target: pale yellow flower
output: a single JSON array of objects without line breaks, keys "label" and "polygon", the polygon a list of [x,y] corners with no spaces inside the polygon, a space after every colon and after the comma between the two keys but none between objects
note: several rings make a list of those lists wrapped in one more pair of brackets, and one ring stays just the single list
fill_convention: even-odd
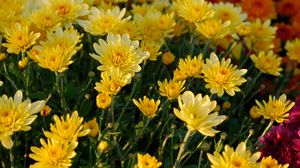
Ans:
[{"label": "pale yellow flower", "polygon": [[210,58],[211,59],[206,59],[206,63],[202,65],[202,70],[206,84],[205,87],[210,89],[211,94],[217,93],[217,94],[220,98],[224,93],[224,91],[230,95],[230,96],[234,96],[235,92],[239,92],[241,90],[237,87],[239,86],[246,82],[246,79],[242,77],[247,71],[246,69],[242,69],[238,70],[236,65],[231,64],[231,59],[224,60],[226,59],[224,57],[221,61],[221,63],[215,53],[211,53]]},{"label": "pale yellow flower", "polygon": [[266,103],[263,99],[263,104],[256,100],[256,103],[259,108],[259,110],[258,112],[266,119],[270,119],[277,122],[277,123],[281,123],[288,117],[289,113],[288,113],[291,108],[295,105],[295,102],[291,102],[290,100],[287,100],[287,98],[285,94],[282,94],[277,100],[276,97],[269,96],[269,101],[267,102]]},{"label": "pale yellow flower", "polygon": [[159,168],[162,164],[162,162],[159,162],[155,157],[148,154],[149,153],[142,155],[144,154],[139,154],[138,152],[137,157],[138,159],[137,164],[137,168]]},{"label": "pale yellow flower", "polygon": [[161,44],[151,40],[143,40],[141,43],[141,48],[144,52],[145,51],[149,52],[150,55],[148,59],[151,61],[157,61],[157,57],[163,52],[160,52],[160,49],[162,45]]},{"label": "pale yellow flower", "polygon": [[42,8],[35,11],[31,14],[30,19],[35,27],[39,30],[46,31],[50,31],[55,30],[59,25],[60,27],[61,22],[61,18],[57,15],[55,11],[51,10],[49,10],[46,8]]},{"label": "pale yellow flower", "polygon": [[155,101],[154,99],[148,99],[145,95],[142,100],[140,97],[139,100],[133,99],[134,104],[135,104],[144,115],[145,116],[151,118],[155,116],[157,112],[159,104],[160,104],[160,100]]},{"label": "pale yellow flower", "polygon": [[290,60],[293,60],[298,62],[299,64],[300,62],[300,57],[299,53],[300,49],[300,39],[298,38],[294,39],[296,40],[291,41],[287,41],[285,47],[285,48],[287,51],[287,55]]},{"label": "pale yellow flower", "polygon": [[200,132],[202,134],[208,136],[213,136],[217,133],[220,132],[213,129],[213,127],[218,125],[226,119],[226,116],[222,115],[219,116],[217,112],[212,112],[215,108],[217,104],[216,101],[211,101],[209,97],[210,96],[205,95],[203,98],[201,94],[197,94],[196,96],[190,91],[186,91],[181,95],[179,96],[178,101],[179,106],[180,110],[175,108],[174,107],[174,112],[176,116],[180,119],[185,122],[189,130],[196,130]]},{"label": "pale yellow flower", "polygon": [[163,82],[159,81],[157,82],[159,87],[160,95],[165,96],[170,100],[177,99],[180,94],[185,88],[184,86],[185,82],[186,81],[176,81],[173,79],[169,81],[166,78]]},{"label": "pale yellow flower", "polygon": [[258,56],[257,56],[254,54],[253,53],[250,57],[251,59],[254,63],[255,67],[261,71],[262,73],[266,73],[274,76],[278,76],[280,75],[280,71],[282,71],[282,69],[280,66],[282,58],[274,54],[273,51],[269,51],[268,53],[263,52],[259,52]]},{"label": "pale yellow flower", "polygon": [[289,164],[284,164],[284,165],[277,163],[279,162],[275,159],[271,157],[273,156],[269,156],[267,157],[263,157],[259,164],[259,167],[257,168],[288,168],[289,166]]}]

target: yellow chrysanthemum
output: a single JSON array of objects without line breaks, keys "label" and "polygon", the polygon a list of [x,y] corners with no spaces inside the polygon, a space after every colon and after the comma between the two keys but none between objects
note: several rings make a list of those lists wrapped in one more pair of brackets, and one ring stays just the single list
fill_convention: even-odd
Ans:
[{"label": "yellow chrysanthemum", "polygon": [[65,118],[63,117],[60,118],[56,115],[55,114],[53,118],[55,122],[55,124],[50,124],[50,131],[44,131],[44,135],[48,138],[67,143],[77,141],[78,136],[79,137],[86,136],[90,131],[90,129],[84,129],[83,122],[83,117],[79,117],[77,111],[75,111],[71,114],[73,115],[67,114]]},{"label": "yellow chrysanthemum", "polygon": [[259,112],[265,119],[270,119],[277,122],[278,123],[282,123],[288,116],[289,115],[288,112],[295,104],[296,103],[289,101],[291,100],[287,100],[287,98],[285,94],[282,94],[277,100],[276,97],[269,96],[269,101],[267,102],[266,103],[263,99],[263,104],[256,100],[256,104],[258,105],[259,109],[258,113]]},{"label": "yellow chrysanthemum", "polygon": [[[96,103],[97,107],[101,109],[105,109],[109,107],[112,101],[111,95],[110,97],[108,94],[103,93],[99,93],[96,98]],[[97,87],[97,82],[96,85]]]},{"label": "yellow chrysanthemum", "polygon": [[22,93],[19,89],[15,94],[13,98],[11,97],[8,98],[6,95],[2,95],[0,98],[0,140],[2,144],[5,148],[11,149],[13,145],[13,141],[11,137],[14,133],[14,132],[23,131],[28,131],[32,128],[29,125],[34,122],[34,121],[37,117],[36,113],[37,113],[44,107],[45,103],[45,101],[37,101],[33,103],[28,99],[24,101],[22,101],[23,95]]},{"label": "yellow chrysanthemum", "polygon": [[211,6],[207,1],[203,0],[178,0],[174,2],[173,1],[174,6],[174,10],[177,11],[178,15],[186,20],[190,22],[200,22],[209,18],[213,17],[214,13],[214,11]]},{"label": "yellow chrysanthemum", "polygon": [[87,135],[92,137],[96,137],[99,132],[99,126],[97,122],[96,118],[93,118],[93,119],[85,123],[84,124],[84,129],[90,129],[90,131]]},{"label": "yellow chrysanthemum", "polygon": [[287,55],[290,60],[294,60],[298,62],[299,64],[300,62],[300,57],[299,53],[300,49],[300,39],[296,38],[295,40],[291,41],[287,41],[286,46],[285,44],[285,48],[287,51]]},{"label": "yellow chrysanthemum", "polygon": [[264,52],[259,52],[258,56],[257,56],[254,54],[253,53],[250,57],[251,59],[254,63],[256,68],[260,70],[262,73],[266,73],[274,76],[278,76],[280,75],[280,71],[282,71],[282,69],[280,66],[282,58],[274,54],[273,51],[269,51],[267,54]]},{"label": "yellow chrysanthemum", "polygon": [[260,153],[258,152],[251,154],[251,151],[247,150],[245,142],[241,142],[237,147],[235,151],[232,147],[228,146],[230,145],[225,145],[225,148],[221,156],[221,154],[215,151],[213,155],[208,153],[207,155],[209,160],[211,163],[211,168],[257,168],[257,161],[260,157]]},{"label": "yellow chrysanthemum", "polygon": [[63,143],[62,141],[57,141],[53,139],[47,139],[47,143],[44,139],[40,139],[40,142],[42,146],[40,148],[33,146],[30,148],[33,153],[29,154],[29,157],[36,161],[37,162],[30,166],[32,168],[61,168],[67,168],[72,166],[72,158],[74,158],[76,154],[75,150],[76,146],[77,148],[78,142]]},{"label": "yellow chrysanthemum", "polygon": [[1,52],[0,53],[0,62],[6,59],[7,57],[5,53]]},{"label": "yellow chrysanthemum", "polygon": [[118,29],[119,26],[126,22],[130,19],[130,16],[126,18],[123,18],[126,12],[126,10],[124,7],[121,11],[119,7],[115,7],[112,9],[103,10],[105,9],[99,9],[95,7],[91,7],[91,15],[88,16],[88,20],[83,21],[79,21],[79,23],[85,30],[87,32],[91,33],[92,35],[96,35],[103,36],[109,33],[116,33]]},{"label": "yellow chrysanthemum", "polygon": [[181,70],[178,68],[174,70],[173,73],[173,79],[176,81],[182,81],[187,79],[188,77],[185,71],[183,70]]},{"label": "yellow chrysanthemum", "polygon": [[25,69],[27,67],[28,59],[27,57],[22,57],[20,61],[18,61],[18,65],[21,70]]},{"label": "yellow chrysanthemum", "polygon": [[211,101],[209,97],[210,96],[205,95],[203,98],[201,94],[197,94],[196,96],[190,91],[186,91],[183,93],[184,94],[179,96],[178,101],[179,106],[180,110],[174,108],[174,112],[177,117],[186,123],[188,129],[191,130],[196,130],[200,132],[202,134],[208,136],[213,136],[217,133],[220,132],[213,129],[213,127],[218,125],[226,119],[226,116],[222,115],[220,116],[219,117],[217,112],[211,113],[214,109],[216,106],[216,101]]},{"label": "yellow chrysanthemum", "polygon": [[277,160],[272,158],[272,156],[267,156],[269,157],[263,157],[259,164],[259,168],[288,168],[289,166],[289,164],[283,164],[285,165],[280,164],[279,165]]},{"label": "yellow chrysanthemum", "polygon": [[237,35],[244,36],[248,36],[246,35],[250,34],[251,31],[249,25],[245,23],[242,23],[236,26],[238,27],[234,28],[237,29],[235,31],[239,34]]},{"label": "yellow chrysanthemum", "polygon": [[261,20],[257,19],[256,21],[251,23],[249,27],[250,29],[250,37],[253,41],[262,40],[270,40],[274,39],[276,32],[276,27],[271,26],[271,21],[269,20],[267,20],[263,22]]},{"label": "yellow chrysanthemum", "polygon": [[55,30],[59,25],[60,27],[61,18],[59,17],[58,16],[55,11],[50,10],[43,8],[42,8],[35,11],[31,14],[30,19],[35,27],[39,30],[44,31],[50,31]]},{"label": "yellow chrysanthemum", "polygon": [[251,117],[251,118],[256,119],[258,119],[261,115],[259,112],[259,107],[255,106],[254,106],[250,109],[249,113]]},{"label": "yellow chrysanthemum", "polygon": [[5,29],[5,33],[4,36],[6,39],[6,43],[1,44],[5,47],[7,47],[7,51],[8,53],[12,53],[19,54],[20,52],[24,52],[29,48],[35,44],[40,35],[40,33],[34,33],[32,30],[31,32],[28,25],[22,25],[18,23],[16,23],[14,27],[7,27],[7,29]]},{"label": "yellow chrysanthemum", "polygon": [[39,46],[37,46],[33,47],[38,51],[33,51],[30,55],[32,59],[36,62],[43,68],[45,68],[55,72],[63,72],[68,69],[68,66],[73,63],[73,62],[72,58],[75,54],[81,47],[81,45],[77,46],[77,42],[78,44],[81,40],[81,37],[75,29],[71,28],[72,29],[67,29],[63,31],[62,28],[57,28],[55,32],[49,32],[47,35],[47,40],[45,41],[41,41]]},{"label": "yellow chrysanthemum", "polygon": [[148,99],[145,95],[142,100],[140,97],[139,100],[133,99],[134,104],[138,107],[141,112],[147,117],[151,118],[155,116],[158,109],[159,103],[160,105],[160,100],[155,101],[154,99]]},{"label": "yellow chrysanthemum", "polygon": [[202,72],[202,64],[204,63],[202,59],[202,54],[201,54],[197,56],[194,56],[192,59],[190,55],[186,56],[188,57],[184,59],[181,58],[179,61],[179,63],[178,67],[179,71],[181,71],[187,75],[185,75],[184,76],[188,77],[186,78],[192,77],[196,78],[200,77],[200,76]]},{"label": "yellow chrysanthemum", "polygon": [[142,155],[144,154],[139,154],[138,152],[137,157],[138,159],[137,164],[137,168],[159,168],[162,164],[162,162],[159,162],[155,157],[148,154],[149,153]]},{"label": "yellow chrysanthemum", "polygon": [[206,63],[202,65],[202,70],[204,77],[205,82],[207,83],[205,87],[210,89],[211,94],[217,93],[217,94],[220,98],[224,93],[224,91],[230,95],[230,96],[234,96],[235,92],[239,92],[241,90],[237,87],[239,86],[246,82],[246,79],[242,77],[247,71],[246,69],[242,69],[238,70],[236,64],[235,66],[231,64],[231,59],[224,60],[226,59],[224,57],[221,61],[221,63],[215,53],[211,53],[210,58],[211,59],[206,59]]},{"label": "yellow chrysanthemum", "polygon": [[94,43],[94,48],[97,54],[90,54],[94,59],[98,60],[101,64],[98,68],[98,70],[102,71],[106,71],[110,69],[111,68],[119,68],[121,72],[122,71],[134,75],[134,73],[139,72],[142,68],[138,65],[144,60],[148,58],[150,53],[142,51],[139,47],[139,42],[137,41],[131,41],[128,34],[126,34],[122,36],[118,35],[108,34],[107,38],[107,42],[101,39],[100,38],[98,43]]},{"label": "yellow chrysanthemum", "polygon": [[131,13],[134,15],[141,14],[139,15],[146,16],[148,12],[159,12],[159,10],[158,10],[152,5],[145,3],[144,3],[140,5],[134,4],[132,4],[132,8]]},{"label": "yellow chrysanthemum", "polygon": [[166,78],[163,82],[159,81],[157,82],[159,87],[160,95],[165,96],[170,100],[177,99],[180,94],[185,88],[184,86],[185,82],[186,81],[176,81],[173,79],[169,81]]},{"label": "yellow chrysanthemum", "polygon": [[221,20],[213,19],[208,19],[210,20],[205,20],[205,21],[198,24],[197,22],[196,26],[196,30],[202,34],[205,38],[212,39],[217,40],[215,39],[220,39],[224,37],[229,34],[230,30],[229,27],[230,25],[230,21],[225,21],[223,24]]},{"label": "yellow chrysanthemum", "polygon": [[168,51],[169,52],[165,52],[162,57],[162,62],[166,65],[168,65],[172,64],[175,59],[175,55]]},{"label": "yellow chrysanthemum", "polygon": [[125,21],[127,22],[123,22],[118,26],[117,30],[117,34],[124,35],[124,34],[128,34],[131,40],[141,40],[142,38],[140,31],[139,31],[137,23],[134,22],[136,21]]},{"label": "yellow chrysanthemum", "polygon": [[148,59],[151,61],[157,61],[157,57],[162,53],[159,51],[162,45],[160,44],[162,43],[158,43],[154,41],[148,40],[143,40],[141,43],[141,48],[144,52],[145,51],[149,52],[150,55]]},{"label": "yellow chrysanthemum", "polygon": [[109,145],[107,141],[103,140],[101,141],[100,141],[99,145],[97,147],[98,150],[103,153],[107,152],[109,148]]},{"label": "yellow chrysanthemum", "polygon": [[117,68],[111,68],[109,71],[105,71],[101,73],[101,81],[96,83],[95,89],[99,92],[106,93],[104,94],[111,95],[115,95],[120,91],[122,87],[130,83],[131,81],[132,75],[128,73],[126,73]]}]

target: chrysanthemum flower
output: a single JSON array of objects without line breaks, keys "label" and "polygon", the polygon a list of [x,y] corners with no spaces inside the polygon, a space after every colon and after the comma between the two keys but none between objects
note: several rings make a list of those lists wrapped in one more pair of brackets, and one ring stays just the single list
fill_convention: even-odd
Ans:
[{"label": "chrysanthemum flower", "polygon": [[287,98],[285,94],[282,94],[277,100],[276,97],[269,96],[269,101],[267,102],[266,103],[263,99],[263,104],[256,100],[256,103],[260,109],[259,108],[259,113],[266,119],[270,119],[275,121],[278,123],[282,123],[288,116],[289,115],[288,112],[295,104],[296,103],[289,101],[291,100],[287,100]]},{"label": "chrysanthemum flower", "polygon": [[213,19],[208,19],[210,20],[206,20],[198,24],[197,22],[196,26],[196,30],[201,33],[204,37],[210,39],[214,39],[214,40],[222,38],[229,34],[230,30],[229,28],[230,24],[230,21],[225,21],[223,24],[221,20]]},{"label": "chrysanthemum flower", "polygon": [[93,119],[85,123],[84,124],[84,129],[90,129],[90,131],[87,135],[92,137],[96,137],[99,132],[99,126],[97,122],[96,118],[93,118]]},{"label": "chrysanthemum flower", "polygon": [[129,73],[133,75],[141,70],[141,67],[138,65],[144,60],[148,58],[150,53],[142,51],[139,47],[139,42],[137,41],[131,41],[128,34],[126,34],[122,36],[118,35],[108,34],[107,38],[107,42],[101,39],[100,38],[98,43],[94,43],[94,48],[97,54],[90,54],[90,55],[101,63],[101,64],[98,68],[98,70],[103,71],[107,71],[111,68],[118,68],[123,72]]},{"label": "chrysanthemum flower", "polygon": [[23,95],[22,93],[19,89],[15,94],[13,98],[11,97],[8,98],[6,95],[2,95],[0,98],[0,140],[2,144],[5,148],[11,149],[13,145],[13,141],[11,137],[14,133],[14,132],[23,131],[28,131],[32,128],[29,125],[34,122],[34,121],[37,117],[36,113],[37,113],[44,107],[45,103],[45,101],[37,101],[33,103],[28,99],[24,101],[22,101]]},{"label": "chrysanthemum flower", "polygon": [[[103,93],[99,93],[96,98],[96,103],[97,107],[101,109],[105,109],[109,107],[112,101],[111,95],[110,97],[108,94]],[[96,85],[97,87],[97,82]]]},{"label": "chrysanthemum flower", "polygon": [[254,105],[250,110],[249,113],[251,117],[251,118],[256,119],[258,119],[261,115],[259,112],[259,107],[258,107]]},{"label": "chrysanthemum flower", "polygon": [[73,115],[67,114],[65,118],[63,117],[60,118],[56,115],[55,114],[53,118],[55,122],[55,124],[50,124],[50,131],[44,131],[44,134],[47,138],[52,139],[66,143],[71,142],[77,141],[78,137],[86,136],[90,131],[90,129],[85,129],[83,125],[83,117],[79,117],[77,111],[75,111],[71,114]]},{"label": "chrysanthemum flower", "polygon": [[162,57],[162,62],[166,65],[168,65],[172,64],[175,59],[175,55],[168,51],[164,53]]},{"label": "chrysanthemum flower", "polygon": [[155,101],[154,99],[148,99],[145,95],[142,100],[140,97],[139,100],[133,99],[133,102],[146,117],[151,118],[155,116],[158,109],[159,103],[160,105],[160,100]]},{"label": "chrysanthemum flower", "polygon": [[31,32],[28,25],[22,25],[18,23],[16,23],[14,27],[7,27],[7,29],[5,29],[5,33],[4,36],[6,39],[6,43],[1,44],[5,47],[7,47],[7,51],[8,53],[12,53],[19,54],[20,52],[24,52],[29,48],[35,44],[40,35],[40,33],[34,33],[32,30]]},{"label": "chrysanthemum flower", "polygon": [[174,112],[176,116],[180,119],[185,122],[189,130],[196,130],[200,132],[202,134],[208,136],[213,136],[220,131],[218,131],[212,128],[213,127],[218,125],[226,119],[226,116],[223,115],[219,116],[217,112],[211,113],[214,109],[216,106],[216,101],[211,101],[209,97],[210,96],[205,95],[203,98],[201,94],[197,94],[196,96],[190,91],[186,91],[181,95],[179,96],[178,101],[179,106],[180,110],[175,108],[174,107]]},{"label": "chrysanthemum flower", "polygon": [[299,13],[300,3],[300,1],[294,0],[282,0],[277,2],[276,3],[276,7],[278,14],[278,15],[283,16],[287,16],[292,17],[298,13]]},{"label": "chrysanthemum flower", "polygon": [[160,95],[165,96],[170,100],[177,99],[180,94],[185,88],[184,86],[185,82],[186,81],[176,81],[173,79],[169,81],[166,78],[163,82],[159,81],[157,82],[159,87]]},{"label": "chrysanthemum flower", "polygon": [[138,26],[136,22],[134,21],[126,21],[128,22],[124,22],[119,25],[117,29],[117,34],[124,35],[124,34],[128,34],[131,40],[141,40],[142,38],[140,31],[138,28]]},{"label": "chrysanthemum flower", "polygon": [[184,59],[180,59],[179,62],[178,67],[179,71],[181,71],[187,75],[185,75],[183,76],[198,78],[202,73],[202,66],[204,62],[203,62],[202,58],[202,54],[197,55],[199,56],[194,56],[192,59],[190,55],[189,55]]},{"label": "chrysanthemum flower", "polygon": [[290,60],[294,60],[298,62],[299,64],[300,62],[300,57],[299,53],[300,47],[300,39],[298,38],[292,41],[287,41],[286,46],[285,44],[285,48],[287,51],[287,55]]},{"label": "chrysanthemum flower", "polygon": [[181,70],[178,68],[174,70],[173,73],[173,79],[176,81],[182,81],[187,79],[188,77],[185,71],[183,70]]},{"label": "chrysanthemum flower", "polygon": [[99,92],[104,93],[108,95],[115,95],[120,91],[122,87],[130,83],[131,81],[132,76],[130,73],[126,73],[117,68],[112,68],[108,71],[105,71],[101,73],[101,81],[96,83],[95,89]]},{"label": "chrysanthemum flower", "polygon": [[112,9],[103,10],[105,9],[99,9],[95,7],[91,7],[91,15],[88,16],[88,20],[83,21],[79,21],[79,23],[85,30],[85,31],[90,33],[93,35],[103,36],[109,33],[116,33],[117,31],[119,26],[128,21],[131,17],[129,15],[127,18],[123,18],[126,12],[126,10],[124,7],[121,11],[119,7],[115,7]]},{"label": "chrysanthemum flower", "polygon": [[259,18],[259,19],[263,20],[270,19],[274,19],[276,16],[276,12],[274,2],[271,0],[242,0],[242,4],[241,4],[243,11],[247,13],[248,15],[248,19],[253,21],[254,20]]},{"label": "chrysanthemum flower", "polygon": [[179,16],[190,22],[200,22],[209,18],[213,17],[214,13],[214,11],[211,6],[207,1],[203,0],[178,0],[173,2],[174,6],[174,10],[177,11]]},{"label": "chrysanthemum flower", "polygon": [[257,165],[257,161],[260,157],[260,154],[261,153],[257,152],[253,154],[248,149],[247,151],[245,142],[241,142],[237,147],[235,151],[232,147],[228,146],[230,145],[225,145],[225,148],[221,156],[221,154],[215,151],[213,154],[207,154],[208,158],[211,163],[211,168],[257,168],[258,164]]},{"label": "chrysanthemum flower", "polygon": [[144,52],[145,51],[149,52],[150,55],[148,59],[151,61],[157,61],[157,57],[161,54],[160,49],[162,45],[163,44],[150,40],[143,40],[141,43],[141,48]]},{"label": "chrysanthemum flower", "polygon": [[29,154],[29,157],[36,161],[38,161],[29,167],[36,168],[46,167],[49,168],[67,168],[72,166],[72,161],[71,159],[75,157],[76,154],[75,149],[79,143],[74,141],[75,142],[66,143],[52,139],[47,139],[47,143],[45,140],[41,139],[40,138],[40,142],[42,146],[40,148],[33,146],[30,148],[33,153]]},{"label": "chrysanthemum flower", "polygon": [[274,76],[278,76],[280,75],[280,71],[282,71],[282,69],[280,66],[282,58],[278,56],[273,53],[273,51],[269,51],[268,53],[262,52],[259,53],[257,57],[255,54],[252,54],[250,57],[254,64],[256,68],[260,70],[262,73],[266,73]]},{"label": "chrysanthemum flower", "polygon": [[138,152],[137,157],[138,159],[137,164],[137,168],[159,168],[162,164],[162,162],[159,162],[155,157],[148,154],[149,153],[142,155],[144,154],[139,154]]},{"label": "chrysanthemum flower", "polygon": [[217,94],[220,98],[224,93],[224,91],[230,95],[230,96],[234,96],[235,92],[239,92],[241,90],[237,87],[239,86],[246,82],[246,79],[242,77],[247,71],[246,69],[237,69],[237,66],[232,65],[231,63],[231,59],[224,60],[226,59],[224,57],[221,61],[221,63],[215,53],[211,53],[210,58],[211,59],[206,59],[206,63],[204,64],[203,65],[202,70],[204,77],[205,82],[207,83],[205,87],[210,89],[211,94],[217,93]]},{"label": "chrysanthemum flower", "polygon": [[42,31],[50,31],[55,30],[59,25],[60,27],[61,22],[61,18],[57,15],[55,11],[46,9],[44,8],[42,8],[35,11],[31,14],[30,19],[35,27],[39,30]]},{"label": "chrysanthemum flower", "polygon": [[284,165],[277,163],[279,162],[275,159],[271,157],[273,156],[269,156],[267,157],[263,157],[261,161],[259,163],[259,168],[288,168],[289,166],[289,164],[284,164]]},{"label": "chrysanthemum flower", "polygon": [[263,22],[261,20],[257,19],[255,22],[251,22],[250,27],[250,36],[253,41],[262,40],[271,40],[275,38],[276,32],[276,27],[271,26],[271,20],[267,20]]},{"label": "chrysanthemum flower", "polygon": [[276,37],[283,41],[285,41],[289,40],[294,39],[295,33],[297,31],[294,31],[293,26],[289,24],[283,23],[279,23],[277,24],[276,25],[277,29],[276,33]]}]

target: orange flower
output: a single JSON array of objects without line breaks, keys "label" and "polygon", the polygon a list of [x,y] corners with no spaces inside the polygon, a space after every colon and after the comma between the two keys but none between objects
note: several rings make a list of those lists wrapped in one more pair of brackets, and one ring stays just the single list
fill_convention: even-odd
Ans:
[{"label": "orange flower", "polygon": [[262,20],[273,19],[276,17],[276,13],[274,4],[272,0],[242,0],[242,4],[241,4],[243,11],[245,11],[248,15],[248,19],[250,20],[254,20],[258,18],[259,18]]},{"label": "orange flower", "polygon": [[293,29],[292,26],[284,23],[280,23],[276,25],[277,29],[276,33],[276,37],[281,39],[281,40],[285,41],[293,39],[294,35]]},{"label": "orange flower", "polygon": [[277,11],[279,15],[284,16],[288,16],[292,17],[293,16],[297,13],[300,7],[300,1],[298,0],[282,0],[277,3]]}]

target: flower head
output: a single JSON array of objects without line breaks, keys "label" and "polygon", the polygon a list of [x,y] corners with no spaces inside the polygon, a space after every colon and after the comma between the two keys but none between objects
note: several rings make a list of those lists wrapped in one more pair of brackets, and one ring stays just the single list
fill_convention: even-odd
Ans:
[{"label": "flower head", "polygon": [[147,117],[151,118],[155,116],[157,112],[159,104],[160,104],[160,100],[155,101],[154,99],[148,99],[145,95],[142,100],[140,97],[139,100],[133,99],[134,104],[138,107],[141,112]]},{"label": "flower head", "polygon": [[262,20],[270,19],[274,19],[276,16],[276,12],[274,2],[271,0],[242,0],[242,4],[241,4],[243,11],[247,13],[248,15],[248,19],[250,20],[254,20],[258,18]]},{"label": "flower head", "polygon": [[96,98],[96,103],[97,107],[101,109],[105,109],[109,107],[111,103],[112,99],[111,96],[110,96],[107,94],[103,93],[99,93]]},{"label": "flower head", "polygon": [[285,94],[282,94],[277,100],[276,97],[269,96],[269,101],[267,102],[263,101],[263,104],[256,100],[256,104],[257,104],[259,108],[259,112],[265,119],[269,119],[274,120],[279,123],[281,123],[289,116],[288,111],[293,107],[295,103],[290,101],[291,100],[287,100],[287,98]]},{"label": "flower head", "polygon": [[271,75],[278,76],[280,75],[280,71],[282,71],[282,68],[280,67],[281,61],[281,57],[277,56],[271,51],[270,51],[267,53],[263,52],[259,52],[258,56],[257,56],[254,54],[253,53],[250,57],[253,62],[254,62],[256,68],[260,70],[262,73],[266,73]]},{"label": "flower head", "polygon": [[36,161],[38,161],[29,167],[36,168],[44,167],[51,168],[67,168],[72,166],[72,161],[71,159],[75,157],[76,153],[75,150],[76,146],[77,148],[78,142],[74,142],[66,143],[52,139],[47,139],[47,143],[45,140],[41,139],[40,138],[40,142],[42,146],[40,148],[33,146],[30,148],[33,153],[29,154],[29,157]]},{"label": "flower head", "polygon": [[273,156],[269,156],[267,157],[263,157],[259,164],[259,168],[288,168],[289,166],[289,164],[282,165],[278,163],[279,162],[275,159],[271,157]]},{"label": "flower head", "polygon": [[6,39],[7,43],[5,43],[1,44],[5,47],[7,47],[7,51],[8,53],[12,53],[19,54],[20,52],[24,52],[29,48],[35,44],[40,35],[40,33],[34,33],[32,30],[31,32],[28,25],[27,25],[16,23],[14,27],[5,29],[5,33],[4,36]]},{"label": "flower head", "polygon": [[107,150],[108,152],[109,147],[109,143],[108,145],[107,141],[103,140],[101,142],[100,140],[99,146],[98,144],[97,148],[100,152],[105,153]]},{"label": "flower head", "polygon": [[142,155],[144,154],[139,154],[138,152],[137,156],[138,160],[137,164],[137,168],[159,168],[162,164],[162,162],[159,162],[155,157],[148,154],[149,153]]},{"label": "flower head", "polygon": [[15,94],[13,98],[11,97],[8,98],[6,95],[2,95],[0,98],[0,140],[2,144],[5,148],[11,149],[13,145],[13,142],[11,136],[15,133],[13,132],[24,131],[28,131],[32,128],[29,125],[34,122],[34,121],[37,117],[36,113],[37,113],[44,107],[45,103],[45,101],[37,101],[33,103],[28,99],[24,101],[22,101],[23,95],[22,93],[19,89]]},{"label": "flower head", "polygon": [[257,168],[257,161],[260,157],[260,153],[258,152],[257,152],[253,154],[248,149],[247,151],[245,142],[241,142],[237,147],[235,151],[231,146],[225,145],[225,148],[221,156],[221,154],[215,151],[213,154],[207,154],[208,158],[211,163],[211,168],[237,168]]},{"label": "flower head", "polygon": [[31,14],[30,19],[35,27],[39,30],[44,31],[50,31],[55,30],[59,25],[60,27],[61,22],[61,18],[57,15],[55,11],[46,9],[44,8],[42,8],[35,11]]},{"label": "flower head", "polygon": [[163,82],[159,81],[157,82],[159,87],[160,95],[165,96],[170,100],[174,99],[178,99],[177,98],[180,94],[185,88],[184,86],[185,82],[186,81],[175,81],[174,79],[169,81],[166,78]]},{"label": "flower head", "polygon": [[90,129],[90,131],[87,135],[92,137],[96,137],[99,131],[99,126],[97,122],[96,118],[93,118],[93,119],[85,123],[84,124],[84,129]]},{"label": "flower head", "polygon": [[208,19],[210,20],[206,20],[200,23],[196,24],[196,30],[202,34],[205,38],[212,39],[219,39],[225,37],[229,32],[230,21],[226,21],[223,23],[222,24],[222,20],[212,19]]},{"label": "flower head", "polygon": [[165,52],[162,57],[162,62],[166,65],[170,65],[172,62],[173,64],[173,62],[175,59],[175,54],[174,56],[171,52],[167,51],[169,52]]},{"label": "flower head", "polygon": [[207,95],[203,97],[199,94],[195,96],[194,95],[191,91],[186,91],[181,95],[179,96],[178,101],[179,106],[180,110],[176,108],[174,108],[174,112],[176,116],[187,124],[188,129],[192,130],[196,130],[200,132],[202,134],[208,136],[214,136],[218,131],[214,130],[212,127],[219,125],[222,122],[227,118],[223,115],[219,116],[217,112],[211,113],[214,109],[216,106],[216,101],[211,101],[209,97]]},{"label": "flower head", "polygon": [[300,62],[300,57],[298,51],[299,53],[300,47],[300,39],[298,38],[294,39],[296,40],[291,41],[287,41],[286,46],[285,44],[285,48],[287,51],[287,55],[290,60],[294,60],[298,62],[299,64]]},{"label": "flower head", "polygon": [[214,94],[215,92],[220,98],[224,93],[225,90],[230,96],[234,96],[236,91],[237,92],[241,90],[236,86],[239,86],[245,82],[246,82],[246,78],[240,77],[243,75],[248,71],[245,69],[238,70],[236,66],[232,65],[230,59],[225,60],[225,58],[221,59],[221,63],[215,53],[211,53],[210,58],[211,59],[206,59],[206,63],[204,64],[203,65],[202,70],[204,77],[205,82],[207,83],[205,87],[210,89],[210,92]]},{"label": "flower head", "polygon": [[197,56],[194,56],[192,59],[190,55],[186,56],[188,57],[184,59],[180,59],[179,62],[178,69],[184,73],[187,78],[190,77],[199,78],[202,73],[202,66],[204,62],[203,62],[202,58],[202,54],[201,54]]},{"label": "flower head", "polygon": [[90,55],[101,63],[101,65],[97,68],[101,71],[106,71],[110,69],[111,68],[118,68],[123,72],[129,73],[133,75],[141,70],[141,67],[138,65],[144,60],[149,57],[149,53],[147,52],[142,51],[139,47],[139,42],[137,41],[131,41],[128,34],[123,35],[123,36],[118,35],[108,34],[107,38],[107,42],[101,39],[100,38],[98,44],[94,42],[94,48],[97,54],[90,54]]},{"label": "flower head", "polygon": [[78,136],[79,137],[86,136],[90,131],[90,129],[85,129],[82,122],[83,122],[83,117],[79,117],[77,111],[75,111],[70,115],[71,114],[67,114],[65,118],[63,117],[59,118],[56,114],[53,118],[55,122],[55,124],[51,124],[50,127],[50,131],[44,131],[44,135],[48,138],[67,143],[77,141]]}]

